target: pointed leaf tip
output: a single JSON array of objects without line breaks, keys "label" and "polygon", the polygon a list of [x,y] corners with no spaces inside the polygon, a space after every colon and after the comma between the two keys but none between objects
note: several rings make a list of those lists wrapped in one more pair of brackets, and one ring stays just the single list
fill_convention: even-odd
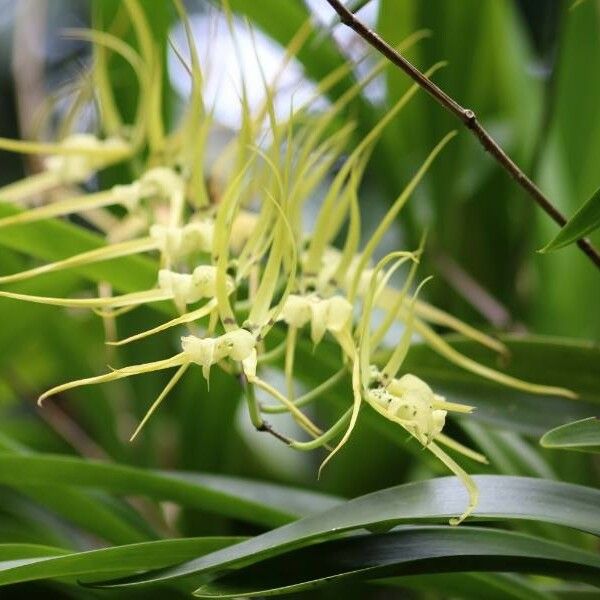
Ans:
[{"label": "pointed leaf tip", "polygon": [[567,246],[581,239],[599,227],[600,227],[600,187],[577,211],[552,240],[545,246],[537,251],[543,254],[557,250]]}]

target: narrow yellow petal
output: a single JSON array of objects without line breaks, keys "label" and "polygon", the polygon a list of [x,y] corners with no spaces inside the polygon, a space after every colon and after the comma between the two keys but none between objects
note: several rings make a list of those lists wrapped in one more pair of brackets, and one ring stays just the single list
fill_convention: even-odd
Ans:
[{"label": "narrow yellow petal", "polygon": [[74,213],[87,211],[95,208],[104,207],[115,203],[113,191],[109,190],[96,193],[79,196],[65,200],[52,203],[0,219],[0,227],[4,227],[25,224]]},{"label": "narrow yellow petal", "polygon": [[148,330],[139,333],[122,340],[107,342],[108,345],[114,346],[118,346],[127,344],[176,326],[193,322],[205,317],[217,308],[217,302],[214,298],[200,308],[186,313],[165,323]]},{"label": "narrow yellow petal", "polygon": [[386,231],[395,219],[402,208],[406,203],[431,166],[433,162],[450,140],[455,137],[457,131],[452,131],[443,138],[433,149],[388,211],[369,240],[360,256],[359,264],[353,281],[349,291],[350,299],[353,299],[356,295],[361,273],[368,263]]},{"label": "narrow yellow petal", "polygon": [[471,514],[477,505],[479,497],[479,492],[474,480],[447,454],[432,441],[427,447],[439,460],[445,464],[447,468],[457,476],[466,488],[469,500],[466,510],[457,518],[450,519],[450,525],[458,525]]},{"label": "narrow yellow petal", "polygon": [[10,202],[13,203],[19,203],[28,198],[45,192],[55,187],[60,184],[61,179],[58,173],[51,171],[45,171],[27,177],[7,185],[0,187],[0,203]]},{"label": "narrow yellow petal", "polygon": [[188,360],[184,353],[180,353],[172,357],[164,360],[125,367],[121,369],[114,370],[103,375],[91,377],[69,382],[50,389],[41,395],[37,401],[40,406],[46,398],[74,388],[108,382],[124,378],[135,375],[142,374],[174,367],[182,365]]},{"label": "narrow yellow petal", "polygon": [[0,277],[0,284],[4,284],[29,279],[46,273],[55,272],[67,269],[79,267],[98,262],[106,261],[125,256],[153,250],[156,246],[156,242],[149,237],[105,246],[86,252],[58,261],[17,273]]},{"label": "narrow yellow petal", "polygon": [[135,439],[149,419],[159,406],[163,400],[173,388],[186,371],[190,364],[182,364],[171,379],[167,384],[153,404],[151,406],[134,432],[131,436],[129,441],[131,442]]},{"label": "narrow yellow petal", "polygon": [[456,350],[423,322],[415,317],[414,324],[415,329],[435,351],[453,363],[471,372],[487,379],[509,387],[531,393],[561,396],[573,399],[578,397],[575,392],[561,387],[543,385],[527,382],[495,370],[479,363],[465,356]]},{"label": "narrow yellow petal", "polygon": [[166,293],[158,289],[142,291],[108,298],[63,298],[39,296],[0,291],[0,297],[26,301],[36,303],[63,307],[82,308],[109,307],[121,307],[168,300],[172,299],[172,294]]},{"label": "narrow yellow petal", "polygon": [[487,458],[483,455],[465,446],[442,433],[441,433],[436,436],[435,440],[440,443],[465,456],[473,460],[482,464],[488,464]]},{"label": "narrow yellow petal", "polygon": [[355,348],[354,357],[354,362],[352,374],[353,402],[352,412],[349,425],[343,436],[331,453],[327,456],[320,466],[318,473],[319,478],[323,469],[326,465],[333,457],[345,444],[349,438],[356,424],[362,402],[362,398],[361,377],[358,352]]}]

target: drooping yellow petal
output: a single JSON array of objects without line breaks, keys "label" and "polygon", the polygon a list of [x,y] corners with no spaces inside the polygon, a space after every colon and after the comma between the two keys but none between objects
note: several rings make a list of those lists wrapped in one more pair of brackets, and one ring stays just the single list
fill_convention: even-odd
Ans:
[{"label": "drooping yellow petal", "polygon": [[78,196],[64,200],[55,202],[0,219],[0,227],[5,227],[26,224],[79,212],[84,212],[95,208],[104,207],[116,203],[113,191],[109,190],[100,192]]},{"label": "drooping yellow petal", "polygon": [[481,364],[463,355],[448,344],[445,340],[419,319],[415,318],[414,323],[415,329],[435,351],[446,358],[451,362],[473,373],[505,386],[531,393],[561,396],[573,399],[578,397],[576,393],[565,388],[531,383],[503,373]]},{"label": "drooping yellow petal", "polygon": [[104,383],[132,376],[166,369],[182,365],[187,361],[187,357],[185,353],[180,353],[172,357],[164,360],[130,366],[114,370],[106,374],[98,376],[81,379],[63,384],[50,389],[41,395],[37,401],[40,406],[46,398],[74,388],[90,385]]},{"label": "drooping yellow petal", "polygon": [[440,443],[465,456],[473,460],[482,464],[488,464],[489,462],[485,456],[467,447],[442,433],[440,433],[435,437],[435,441]]},{"label": "drooping yellow petal", "polygon": [[427,445],[427,449],[433,453],[448,469],[458,477],[465,487],[468,494],[468,504],[466,509],[459,517],[450,519],[450,525],[458,525],[471,514],[478,504],[479,495],[479,491],[475,482],[455,461],[434,442]]},{"label": "drooping yellow petal", "polygon": [[359,265],[356,271],[355,277],[350,287],[349,296],[351,300],[355,297],[358,287],[360,274],[367,265],[383,236],[411,195],[431,166],[433,162],[449,141],[456,135],[456,131],[452,131],[443,138],[433,149],[386,214],[369,240],[360,256]]},{"label": "drooping yellow petal", "polygon": [[508,355],[508,349],[500,340],[484,333],[451,315],[421,300],[417,300],[415,304],[415,313],[427,321],[434,324],[449,328],[501,354]]},{"label": "drooping yellow petal", "polygon": [[106,298],[99,297],[93,298],[63,298],[29,295],[4,291],[0,291],[0,297],[62,307],[74,308],[121,307],[137,305],[153,302],[163,301],[172,299],[172,294],[163,291],[159,289],[153,289],[140,292],[135,292],[128,294]]},{"label": "drooping yellow petal", "polygon": [[58,173],[51,171],[45,171],[27,177],[7,185],[0,187],[0,203],[21,203],[31,197],[48,191],[61,183],[61,179]]},{"label": "drooping yellow petal", "polygon": [[355,348],[354,357],[354,363],[352,373],[353,405],[350,422],[346,431],[341,439],[333,450],[325,459],[320,466],[318,474],[320,476],[324,467],[345,444],[349,438],[356,424],[362,402],[361,372],[359,362],[359,354]]},{"label": "drooping yellow petal", "polygon": [[140,239],[128,241],[116,244],[105,246],[67,258],[62,260],[47,264],[14,274],[4,276],[0,276],[0,284],[11,283],[28,279],[47,273],[56,272],[67,269],[75,268],[99,262],[106,261],[125,256],[145,252],[155,249],[156,245],[155,241],[148,237]]},{"label": "drooping yellow petal", "polygon": [[216,299],[212,299],[200,308],[186,313],[167,322],[124,339],[116,341],[107,342],[108,345],[117,346],[124,345],[155,334],[176,326],[194,322],[207,316],[216,309],[217,305]]},{"label": "drooping yellow petal", "polygon": [[157,409],[164,399],[173,388],[186,371],[190,364],[182,364],[167,384],[153,404],[151,406],[130,438],[130,442],[134,440],[152,415]]}]

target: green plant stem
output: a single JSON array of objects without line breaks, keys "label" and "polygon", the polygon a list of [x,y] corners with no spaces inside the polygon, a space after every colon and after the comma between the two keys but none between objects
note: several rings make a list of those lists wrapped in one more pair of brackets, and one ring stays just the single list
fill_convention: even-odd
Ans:
[{"label": "green plant stem", "polygon": [[299,450],[308,451],[313,450],[325,445],[341,431],[351,418],[352,412],[352,407],[329,429],[315,439],[308,442],[304,442],[292,441],[290,445],[294,448]]},{"label": "green plant stem", "polygon": [[[336,385],[348,372],[347,368],[344,367],[322,383],[298,398],[293,402],[296,407],[302,407],[316,399]],[[262,405],[260,408],[262,413],[278,414],[288,412],[288,408],[280,405]]]},{"label": "green plant stem", "polygon": [[259,431],[267,432],[286,444],[290,446],[293,441],[273,429],[271,425],[263,419],[260,413],[260,408],[256,396],[254,385],[250,383],[245,375],[241,373],[240,378],[245,394],[248,406],[248,410],[251,421],[254,427]]}]

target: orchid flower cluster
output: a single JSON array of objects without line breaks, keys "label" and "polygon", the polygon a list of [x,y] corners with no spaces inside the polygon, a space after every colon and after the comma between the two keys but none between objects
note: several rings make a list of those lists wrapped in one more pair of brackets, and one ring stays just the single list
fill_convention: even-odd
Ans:
[{"label": "orchid flower cluster", "polygon": [[[187,67],[193,84],[187,108],[178,126],[168,133],[161,122],[161,68],[148,25],[137,0],[126,0],[123,5],[139,41],[136,50],[108,32],[78,31],[71,34],[92,42],[95,54],[92,72],[99,118],[95,134],[66,131],[56,143],[0,140],[1,149],[47,156],[44,171],[0,189],[0,201],[19,205],[21,210],[0,220],[0,227],[25,227],[32,222],[75,214],[105,232],[106,242],[102,247],[1,277],[0,284],[21,282],[41,275],[136,254],[156,256],[156,284],[151,289],[82,298],[57,298],[0,291],[1,296],[23,301],[95,310],[106,320],[115,320],[123,312],[147,304],[171,300],[175,317],[158,326],[111,344],[121,346],[175,327],[183,328],[179,352],[160,361],[134,365],[54,387],[39,397],[43,399],[79,386],[96,384],[166,369],[176,370],[132,436],[136,435],[189,367],[199,366],[208,383],[212,368],[221,368],[242,381],[252,424],[299,450],[333,447],[325,463],[348,441],[364,403],[405,431],[463,481],[470,499],[465,512],[451,522],[458,523],[476,507],[478,494],[474,482],[442,447],[485,463],[485,458],[442,433],[448,413],[469,414],[474,407],[447,401],[424,381],[402,369],[413,334],[418,334],[437,352],[456,365],[498,383],[531,392],[572,396],[568,390],[527,383],[483,366],[458,353],[431,326],[443,325],[502,353],[503,344],[418,299],[417,268],[422,249],[394,252],[375,262],[380,242],[437,156],[455,135],[451,132],[435,146],[368,239],[361,239],[359,186],[372,149],[384,128],[414,97],[418,88],[414,85],[354,148],[354,125],[341,120],[344,109],[385,66],[383,61],[326,109],[317,111],[312,104],[352,70],[345,64],[320,82],[314,97],[279,121],[274,109],[278,80],[264,81],[265,102],[252,112],[244,88],[241,94],[242,123],[238,133],[212,164],[207,165],[207,143],[214,120],[203,99],[202,71],[186,17],[177,2],[186,31],[190,58]],[[308,393],[296,397],[294,359],[298,340],[306,336],[316,345],[326,339],[339,350],[339,371]],[[115,52],[130,63],[141,91],[134,124],[124,124],[109,84],[107,60]],[[302,409],[348,376],[348,407],[335,424],[322,431]],[[130,183],[95,192],[84,192],[80,186],[104,168],[128,160],[136,174]],[[264,414],[287,411],[305,432],[308,440],[293,440],[276,432],[264,419]],[[260,376],[263,364],[283,358],[286,387],[282,391]],[[305,205],[326,182],[326,189],[314,227],[306,229]],[[384,341],[396,323],[403,323],[403,334],[391,350],[385,352]],[[288,61],[306,39],[309,28],[300,31],[287,48]],[[58,188],[52,202],[30,207],[30,200]],[[258,387],[272,397],[274,404],[258,403],[255,391]],[[403,285],[395,287],[391,278],[404,272]],[[420,40],[420,33],[404,41],[404,49]],[[120,206],[124,216],[116,218],[113,206]],[[376,309],[384,315],[376,322],[372,315]],[[330,180],[333,166],[341,162],[341,166]],[[333,242],[343,236],[339,248]]]}]

